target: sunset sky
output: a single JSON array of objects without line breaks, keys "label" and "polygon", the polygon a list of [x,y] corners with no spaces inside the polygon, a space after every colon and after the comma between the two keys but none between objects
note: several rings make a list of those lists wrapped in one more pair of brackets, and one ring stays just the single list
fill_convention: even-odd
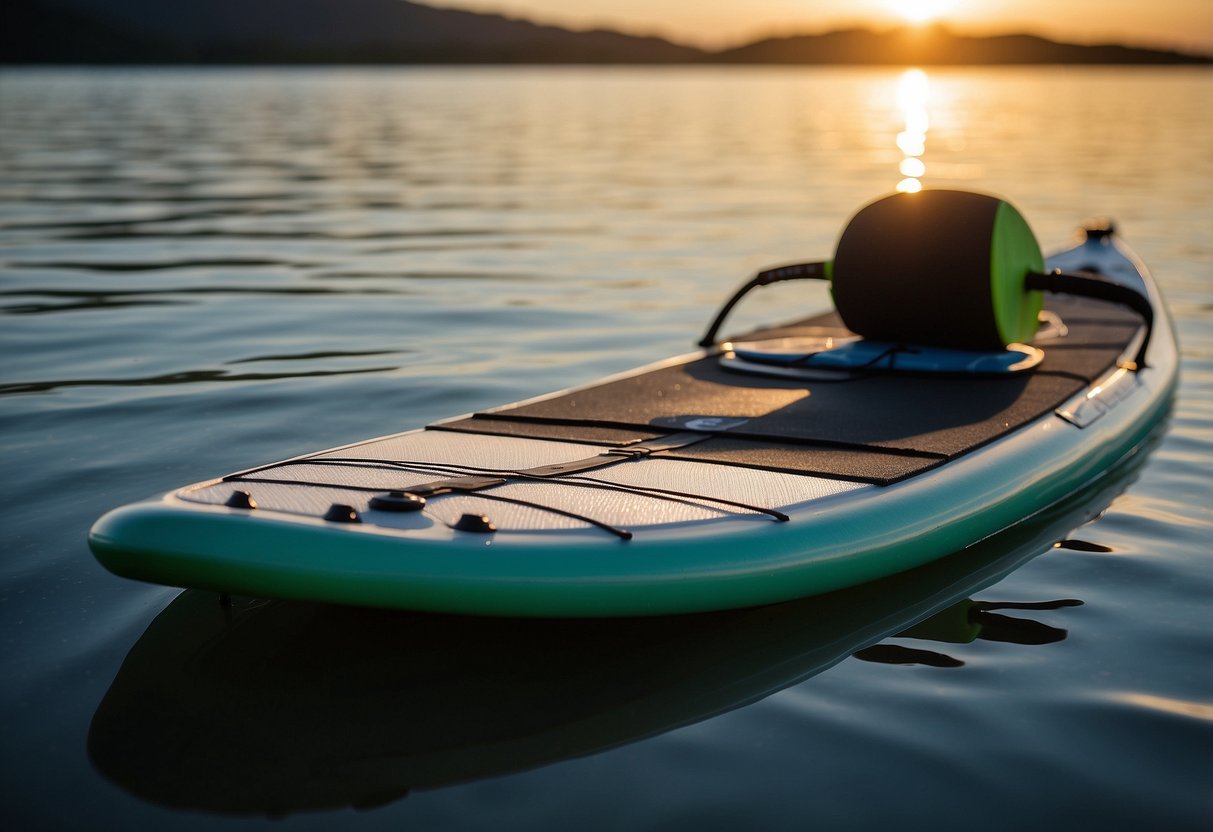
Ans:
[{"label": "sunset sky", "polygon": [[1213,52],[1213,0],[422,0],[428,4],[504,13],[577,28],[605,26],[639,34],[658,34],[678,41],[713,47],[734,45],[766,35],[816,32],[854,24],[879,25],[938,20],[951,24],[959,32],[976,33],[1024,31],[1079,43],[1115,41],[1132,45],[1163,46],[1207,53]]}]

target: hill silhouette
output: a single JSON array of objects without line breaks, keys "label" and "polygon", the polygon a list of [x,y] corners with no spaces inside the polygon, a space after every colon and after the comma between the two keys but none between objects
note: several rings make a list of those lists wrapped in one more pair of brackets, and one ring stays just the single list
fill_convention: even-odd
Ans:
[{"label": "hill silhouette", "polygon": [[1169,64],[1213,62],[1212,57],[1114,45],[1088,46],[1060,43],[1027,34],[980,37],[958,35],[941,26],[881,31],[854,29],[819,34],[765,39],[736,48],[711,52],[653,37],[643,37],[605,30],[577,31],[496,15],[433,7],[405,0],[5,0],[0,9],[0,62],[11,64],[95,64],[356,63],[360,64],[515,63],[540,64],[689,64],[694,63],[896,65],[1094,64]]},{"label": "hill silhouette", "polygon": [[602,30],[579,32],[494,15],[436,8],[402,0],[4,0],[2,47],[5,63],[331,63],[671,63],[700,59],[702,51],[656,38],[640,37]]},{"label": "hill silhouette", "polygon": [[923,28],[902,28],[878,32],[866,29],[849,29],[823,34],[770,38],[712,54],[707,60],[723,63],[909,65],[926,66],[957,65],[1100,64],[1153,64],[1210,63],[1209,56],[1193,56],[1165,50],[1136,48],[1119,45],[1080,45],[1057,42],[1029,34],[1013,34],[990,36],[967,36],[954,33],[941,24]]}]

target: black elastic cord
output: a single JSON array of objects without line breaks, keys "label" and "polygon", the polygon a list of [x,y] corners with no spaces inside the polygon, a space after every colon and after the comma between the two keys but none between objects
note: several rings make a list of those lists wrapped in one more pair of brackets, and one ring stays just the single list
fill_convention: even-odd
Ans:
[{"label": "black elastic cord", "polygon": [[[757,356],[745,356],[745,363],[780,369],[805,370],[837,374],[832,376],[825,375],[812,377],[813,382],[819,384],[828,384],[852,382],[867,378],[873,373],[893,371],[897,354],[910,351],[914,348],[901,344],[892,344],[874,357],[854,367],[822,366],[812,364],[812,359],[826,350],[809,353],[791,361],[783,361]],[[747,368],[733,368],[739,372],[755,372]],[[888,358],[888,366],[884,367],[877,366]],[[725,369],[730,369],[726,364]]]},{"label": "black elastic cord", "polygon": [[[574,474],[561,477],[538,476],[522,471],[481,468],[463,465],[366,458],[323,457],[283,461],[279,466],[298,465],[331,465],[337,467],[365,467],[385,470],[432,471],[465,476],[476,475],[558,484],[570,484],[619,492],[673,502],[680,502],[701,507],[703,503],[715,503],[770,516],[782,522],[790,521],[789,516],[777,510],[744,502],[719,497],[628,483],[618,483]],[[223,481],[256,481],[241,475],[231,475]],[[356,487],[360,490],[382,491],[382,488]],[[327,484],[332,487],[355,487],[337,484]]]},{"label": "black elastic cord", "polygon": [[532,501],[508,497],[490,493],[478,492],[469,496],[491,501],[502,502],[540,510],[586,523],[626,541],[632,539],[633,535],[631,531],[613,526],[603,521],[584,515]]},{"label": "black elastic cord", "polygon": [[726,318],[739,301],[754,288],[764,286],[777,282],[802,279],[829,279],[827,263],[823,262],[794,264],[761,271],[736,291],[720,310],[704,335],[697,344],[701,347],[708,347],[714,344],[717,335]]},{"label": "black elastic cord", "polygon": [[[538,476],[524,472],[448,464],[366,458],[323,457],[288,460],[247,473],[229,475],[223,478],[223,482],[268,482],[276,484],[294,484],[379,492],[385,490],[381,487],[252,477],[280,467],[303,465],[376,468],[383,470],[431,471],[462,476],[503,477],[499,483],[480,484],[477,488],[462,489],[452,488],[438,496],[450,493],[473,493],[477,496],[488,497],[482,489],[502,484],[511,479],[558,484],[562,483],[649,497],[653,499],[701,506],[705,503],[714,503],[769,516],[781,522],[788,522],[791,518],[784,513],[774,509],[725,498],[626,483],[616,483],[589,477],[576,476],[558,477]],[[565,514],[605,528],[605,524],[580,515],[573,515],[556,508],[534,503],[534,507]],[[390,489],[410,492],[418,486]],[[457,485],[459,480],[449,480],[450,485]],[[426,492],[418,496],[432,496]]]},{"label": "black elastic cord", "polygon": [[[509,503],[555,514],[586,523],[609,533],[623,540],[630,540],[633,536],[630,531],[616,527],[591,517],[533,501],[493,494],[477,489],[462,490],[449,489],[436,492],[435,496],[468,496],[492,501]],[[291,480],[263,477],[250,477],[234,475],[223,480],[227,482],[261,483],[278,485],[327,488],[365,492],[383,492],[385,488],[304,480]],[[410,494],[407,488],[398,489]],[[287,512],[301,514],[302,512]]]},{"label": "black elastic cord", "polygon": [[1068,273],[1057,270],[1047,274],[1030,273],[1025,280],[1025,289],[1068,294],[1113,302],[1127,307],[1140,315],[1145,323],[1145,334],[1134,359],[1135,369],[1146,368],[1145,356],[1152,335],[1154,312],[1149,297],[1137,290],[1115,282],[1095,273]]}]

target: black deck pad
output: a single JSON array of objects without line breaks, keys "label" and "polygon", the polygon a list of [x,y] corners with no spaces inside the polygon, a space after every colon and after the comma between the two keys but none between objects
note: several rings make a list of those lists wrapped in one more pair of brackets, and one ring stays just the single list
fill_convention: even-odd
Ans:
[{"label": "black deck pad", "polygon": [[[662,455],[885,484],[911,476],[983,445],[1056,408],[1115,365],[1141,324],[1132,313],[1103,302],[1066,298],[1048,307],[1060,315],[1069,332],[1062,338],[1040,343],[1046,358],[1034,371],[1005,377],[869,374],[842,381],[789,380],[731,372],[721,367],[716,356],[695,359],[553,397],[437,426],[443,429],[624,446],[675,431],[699,430],[718,434],[713,439]],[[744,339],[845,333],[833,313],[745,335]]]}]

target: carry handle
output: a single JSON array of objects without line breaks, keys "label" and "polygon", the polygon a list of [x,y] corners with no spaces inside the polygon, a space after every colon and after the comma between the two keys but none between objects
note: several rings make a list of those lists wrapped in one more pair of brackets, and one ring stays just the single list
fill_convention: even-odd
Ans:
[{"label": "carry handle", "polygon": [[[1149,298],[1140,291],[1113,281],[1095,272],[1074,273],[1055,270],[1048,273],[1029,273],[1024,280],[1024,289],[1081,296],[1117,303],[1130,309],[1141,316],[1145,325],[1145,334],[1133,362],[1135,370],[1146,368],[1145,358],[1153,330],[1154,311]],[[745,295],[756,288],[778,282],[805,279],[831,280],[831,262],[824,261],[788,265],[760,271],[750,280],[739,288],[724,304],[699,342],[698,346],[706,348],[715,344],[718,333],[730,313]]]},{"label": "carry handle", "polygon": [[1033,273],[1026,275],[1024,289],[1068,294],[1113,302],[1129,308],[1141,316],[1145,325],[1145,334],[1133,362],[1133,370],[1146,368],[1145,358],[1153,330],[1154,310],[1148,297],[1140,291],[1113,281],[1095,272],[1072,273],[1055,270],[1047,274]]},{"label": "carry handle", "polygon": [[697,346],[706,348],[715,344],[716,337],[726,318],[741,299],[753,289],[773,283],[792,280],[807,279],[830,280],[831,263],[827,262],[814,262],[782,266],[758,272],[752,279],[738,289],[722,307]]}]

